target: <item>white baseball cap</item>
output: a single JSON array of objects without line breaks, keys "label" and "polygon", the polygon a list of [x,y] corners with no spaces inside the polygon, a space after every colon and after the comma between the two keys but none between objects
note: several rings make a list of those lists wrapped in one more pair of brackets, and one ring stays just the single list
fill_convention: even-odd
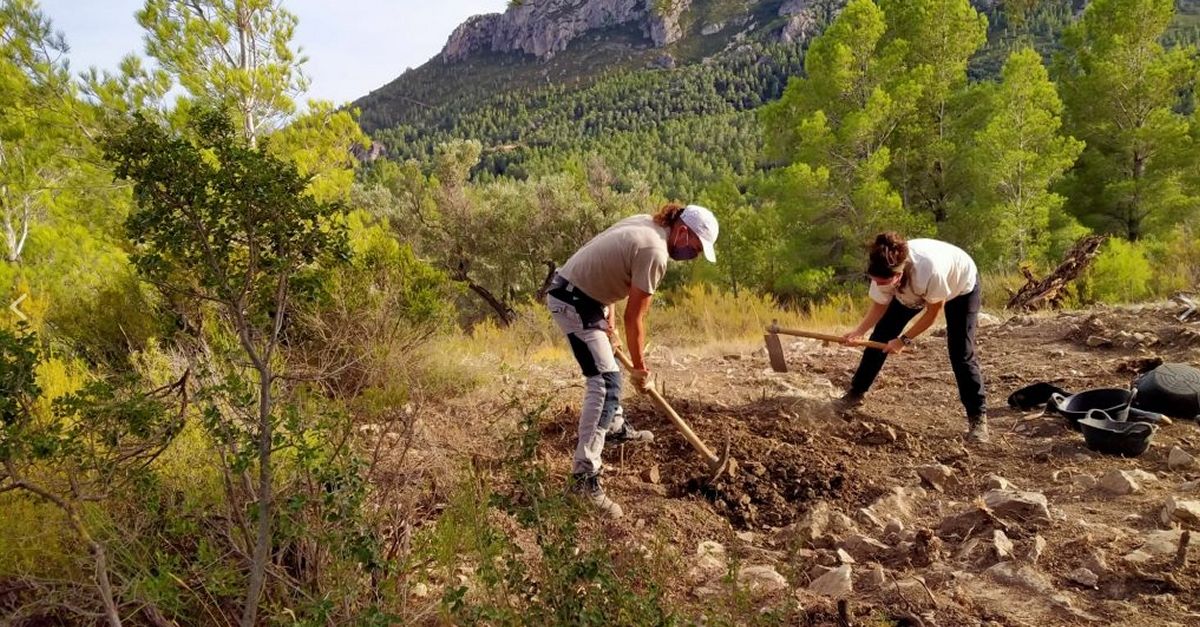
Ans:
[{"label": "white baseball cap", "polygon": [[719,233],[719,224],[714,214],[707,208],[697,205],[687,205],[679,217],[689,229],[698,236],[702,243],[704,257],[710,262],[716,263],[714,245]]}]

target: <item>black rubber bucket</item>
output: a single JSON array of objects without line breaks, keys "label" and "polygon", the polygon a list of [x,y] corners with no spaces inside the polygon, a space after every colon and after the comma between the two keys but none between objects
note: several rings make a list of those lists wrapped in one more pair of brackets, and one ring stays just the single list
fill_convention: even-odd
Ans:
[{"label": "black rubber bucket", "polygon": [[1133,405],[1137,408],[1179,418],[1189,418],[1194,419],[1200,416],[1200,369],[1184,364],[1173,363],[1161,365],[1138,378],[1135,384],[1137,396]]},{"label": "black rubber bucket", "polygon": [[1087,446],[1091,450],[1104,454],[1125,457],[1138,457],[1149,448],[1156,426],[1142,422],[1125,422],[1112,420],[1108,414],[1100,410],[1091,410],[1085,418],[1078,421]]},{"label": "black rubber bucket", "polygon": [[1117,416],[1129,405],[1131,390],[1121,388],[1098,388],[1067,396],[1057,393],[1051,394],[1051,406],[1066,418],[1070,427],[1076,431],[1081,430],[1078,422],[1086,417],[1090,410],[1102,410],[1109,416]]}]

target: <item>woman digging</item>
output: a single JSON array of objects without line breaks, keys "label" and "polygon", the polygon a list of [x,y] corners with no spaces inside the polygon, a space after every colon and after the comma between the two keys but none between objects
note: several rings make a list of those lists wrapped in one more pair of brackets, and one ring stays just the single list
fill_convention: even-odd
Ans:
[{"label": "woman digging", "polygon": [[656,215],[636,215],[620,221],[585,244],[557,272],[549,285],[546,302],[556,323],[567,338],[585,379],[585,392],[578,429],[578,440],[573,463],[574,487],[605,513],[617,518],[623,514],[621,507],[606,495],[599,479],[602,467],[601,453],[606,444],[652,441],[652,432],[635,429],[625,420],[620,402],[621,376],[613,350],[621,346],[615,323],[615,303],[628,297],[624,315],[634,386],[641,392],[648,388],[649,371],[644,360],[645,317],[656,289],[666,270],[668,259],[684,261],[696,258],[701,252],[708,261],[715,262],[714,244],[718,235],[718,223],[712,212],[701,206],[667,204]]},{"label": "woman digging", "polygon": [[[887,343],[887,350],[865,349],[849,389],[838,403],[842,410],[858,407],[879,373],[888,355],[901,353],[932,325],[944,309],[949,358],[969,424],[967,438],[978,443],[988,439],[984,385],[975,349],[975,334],[981,303],[981,287],[977,268],[971,257],[963,250],[949,243],[932,239],[907,240],[892,231],[878,234],[870,248],[867,272],[871,280],[869,295],[873,304],[859,326],[842,337],[846,343],[858,340],[871,329],[870,340]],[[921,317],[905,332],[905,327],[919,312]]]}]

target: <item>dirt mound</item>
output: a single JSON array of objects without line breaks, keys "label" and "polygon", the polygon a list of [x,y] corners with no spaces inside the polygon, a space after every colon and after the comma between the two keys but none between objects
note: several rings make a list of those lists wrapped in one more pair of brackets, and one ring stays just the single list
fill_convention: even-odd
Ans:
[{"label": "dirt mound", "polygon": [[[729,520],[734,527],[742,530],[784,526],[796,520],[804,510],[804,503],[817,499],[847,500],[852,497],[859,482],[847,464],[831,460],[793,446],[778,447],[767,460],[742,463],[736,473],[709,484],[706,477],[693,477],[683,484],[683,493],[701,495],[711,502],[716,512]],[[748,438],[738,445],[738,450],[747,450],[744,445],[751,439],[763,440],[754,444],[761,448],[768,443],[761,438]]]}]

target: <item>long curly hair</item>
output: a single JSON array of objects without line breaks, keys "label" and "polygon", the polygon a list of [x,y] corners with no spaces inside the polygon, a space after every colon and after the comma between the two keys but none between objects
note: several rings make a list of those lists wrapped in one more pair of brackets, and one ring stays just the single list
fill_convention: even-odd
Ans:
[{"label": "long curly hair", "polygon": [[878,234],[869,248],[869,261],[867,269],[867,275],[883,279],[891,278],[902,270],[909,257],[909,249],[907,241],[902,236],[895,232],[884,232]]},{"label": "long curly hair", "polygon": [[666,203],[653,216],[654,222],[660,226],[666,228],[670,228],[679,218],[685,207],[677,203]]}]

